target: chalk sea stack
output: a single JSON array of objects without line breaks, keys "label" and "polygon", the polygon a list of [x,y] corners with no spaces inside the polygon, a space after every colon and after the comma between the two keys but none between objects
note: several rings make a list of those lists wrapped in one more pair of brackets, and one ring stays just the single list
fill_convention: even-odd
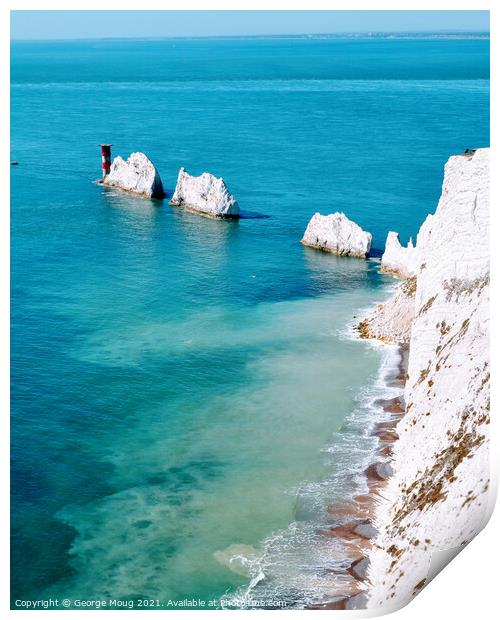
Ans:
[{"label": "chalk sea stack", "polygon": [[112,162],[109,173],[102,180],[102,184],[119,189],[148,198],[163,198],[165,195],[162,182],[159,173],[153,164],[144,153],[138,152],[133,152],[126,161],[122,157],[118,156]]},{"label": "chalk sea stack", "polygon": [[417,250],[411,239],[406,247],[401,245],[398,233],[392,231],[388,233],[384,253],[381,262],[381,269],[383,272],[390,273],[398,277],[407,278],[416,275],[418,259],[417,256]]},{"label": "chalk sea stack", "polygon": [[198,176],[192,176],[187,173],[183,167],[179,172],[177,183],[174,194],[170,202],[172,206],[181,206],[187,209],[209,217],[218,218],[238,218],[240,214],[238,203],[230,193],[223,179],[206,172]]},{"label": "chalk sea stack", "polygon": [[354,222],[348,219],[344,213],[338,212],[328,215],[322,215],[316,212],[309,222],[301,242],[305,246],[311,247],[342,256],[351,256],[355,257],[366,258],[370,251],[372,239],[372,235],[364,230]]}]

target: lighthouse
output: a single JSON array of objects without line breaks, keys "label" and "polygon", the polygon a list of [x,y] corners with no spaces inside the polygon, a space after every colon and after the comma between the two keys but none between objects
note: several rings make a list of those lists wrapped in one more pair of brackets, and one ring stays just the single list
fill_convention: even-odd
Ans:
[{"label": "lighthouse", "polygon": [[111,144],[100,144],[101,149],[102,163],[102,176],[103,180],[109,173],[111,164]]}]

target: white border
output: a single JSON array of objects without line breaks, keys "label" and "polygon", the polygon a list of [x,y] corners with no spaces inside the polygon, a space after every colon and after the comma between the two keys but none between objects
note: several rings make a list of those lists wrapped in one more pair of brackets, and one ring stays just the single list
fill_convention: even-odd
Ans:
[{"label": "white border", "polygon": [[[3,421],[0,438],[2,502],[1,506],[2,524],[0,579],[0,610],[6,618],[33,618],[45,613],[45,618],[53,616],[48,612],[9,611],[9,521],[9,441],[8,422],[9,400],[9,377],[6,371],[9,367],[9,194],[10,188],[8,172],[10,168],[9,127],[9,10],[64,10],[69,7],[63,0],[43,2],[11,1],[3,8],[0,23],[2,105],[1,164],[6,174],[0,188],[2,194],[0,235],[2,302],[0,307],[1,317],[2,366],[1,387]],[[486,529],[445,568],[443,572],[420,593],[413,602],[390,616],[403,620],[449,617],[460,620],[472,617],[488,619],[498,615],[496,596],[498,585],[500,545],[497,534],[500,530],[500,511],[496,509]],[[169,0],[144,0],[140,4],[127,0],[109,0],[105,3],[89,0],[73,3],[72,9],[98,10],[104,8],[108,10],[226,9],[379,10],[402,10],[399,2],[337,2],[288,0],[248,1],[195,1],[173,2]],[[442,0],[438,3],[426,0],[403,7],[409,10],[491,10],[493,3]],[[492,9],[491,16],[492,109],[498,109],[497,82],[494,78],[497,67],[497,11]],[[493,320],[492,325],[492,411],[496,411],[498,389],[496,381],[498,330]],[[499,259],[492,247],[492,316],[498,316],[497,278]],[[498,179],[492,174],[492,239],[496,239],[498,228]],[[123,612],[107,611],[57,611],[57,618],[73,618],[88,614],[93,618],[104,617]],[[498,471],[499,425],[495,422],[492,426],[492,474]],[[125,617],[132,619],[146,616],[179,617],[176,611],[127,611]],[[335,611],[334,617],[367,617],[367,612],[349,612]],[[282,616],[288,617],[289,611],[254,611],[277,619]],[[199,617],[204,611],[181,611],[181,620]],[[493,146],[496,146],[497,124],[493,118],[491,129]],[[492,171],[500,170],[498,158],[492,150]],[[233,616],[250,613],[246,611],[226,611]],[[307,615],[319,613],[310,611],[294,611],[295,614]]]}]

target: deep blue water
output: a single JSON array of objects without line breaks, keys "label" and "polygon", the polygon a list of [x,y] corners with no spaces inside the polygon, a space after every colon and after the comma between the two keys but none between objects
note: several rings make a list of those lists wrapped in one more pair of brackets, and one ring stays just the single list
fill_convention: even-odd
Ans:
[{"label": "deep blue water", "polygon": [[[338,335],[359,309],[379,299],[390,279],[379,275],[376,263],[321,254],[297,243],[312,213],[342,211],[373,234],[375,248],[382,250],[387,230],[398,230],[405,242],[438,203],[445,159],[468,148],[489,145],[489,41],[483,40],[235,40],[109,41],[12,43],[11,155],[20,165],[11,169],[12,289],[12,586],[15,599],[47,595],[92,597],[217,598],[245,583],[246,578],[228,570],[217,553],[235,544],[258,548],[261,541],[297,518],[297,493],[303,481],[321,480],[336,463],[322,453],[357,403],[356,396],[378,371],[379,353]],[[195,175],[207,170],[223,177],[243,209],[270,217],[218,223],[168,206],[103,189],[91,182],[100,175],[99,142],[112,142],[114,155],[142,150],[155,162],[169,191],[173,190],[180,165]]]}]

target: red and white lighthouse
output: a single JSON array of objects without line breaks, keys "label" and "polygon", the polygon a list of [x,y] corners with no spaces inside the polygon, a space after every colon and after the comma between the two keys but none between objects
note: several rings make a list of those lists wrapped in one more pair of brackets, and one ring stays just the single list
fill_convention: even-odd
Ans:
[{"label": "red and white lighthouse", "polygon": [[101,149],[102,163],[102,178],[109,174],[111,163],[111,144],[100,144]]}]

